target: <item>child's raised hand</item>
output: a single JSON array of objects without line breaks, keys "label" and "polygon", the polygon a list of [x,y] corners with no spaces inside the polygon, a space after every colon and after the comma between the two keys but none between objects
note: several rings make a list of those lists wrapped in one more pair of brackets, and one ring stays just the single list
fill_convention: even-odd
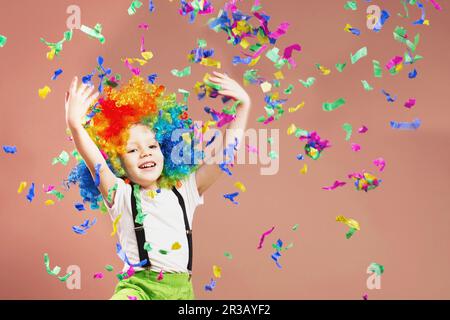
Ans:
[{"label": "child's raised hand", "polygon": [[83,119],[87,112],[90,106],[97,98],[99,94],[98,92],[93,93],[96,87],[82,84],[78,87],[78,78],[74,77],[70,86],[70,90],[66,94],[65,99],[66,121],[67,126],[71,129],[81,127]]},{"label": "child's raised hand", "polygon": [[209,78],[210,81],[221,86],[222,90],[218,91],[221,95],[230,97],[235,100],[241,101],[242,105],[248,107],[250,106],[250,98],[248,94],[237,81],[231,79],[228,75],[213,71],[215,76]]}]

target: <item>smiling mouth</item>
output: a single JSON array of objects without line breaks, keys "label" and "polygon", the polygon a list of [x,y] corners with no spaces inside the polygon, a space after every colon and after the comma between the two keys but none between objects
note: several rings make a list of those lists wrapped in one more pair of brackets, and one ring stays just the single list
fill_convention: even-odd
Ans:
[{"label": "smiling mouth", "polygon": [[150,162],[146,162],[140,165],[139,168],[142,169],[147,169],[156,167],[156,163],[153,161],[148,161]]}]

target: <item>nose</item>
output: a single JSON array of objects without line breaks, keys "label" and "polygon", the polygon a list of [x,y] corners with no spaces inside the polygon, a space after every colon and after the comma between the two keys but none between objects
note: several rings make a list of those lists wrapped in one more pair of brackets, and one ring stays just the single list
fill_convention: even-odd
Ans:
[{"label": "nose", "polygon": [[153,154],[149,151],[144,150],[144,151],[141,152],[141,158],[144,158],[152,155]]}]

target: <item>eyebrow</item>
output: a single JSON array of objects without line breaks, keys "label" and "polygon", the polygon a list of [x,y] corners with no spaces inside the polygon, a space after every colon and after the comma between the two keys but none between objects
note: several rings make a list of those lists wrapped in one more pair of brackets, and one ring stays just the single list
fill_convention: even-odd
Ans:
[{"label": "eyebrow", "polygon": [[[130,141],[129,140],[128,145],[138,144],[138,142],[134,141]],[[152,139],[151,141],[150,139],[150,144],[155,144],[158,142],[154,139]]]}]

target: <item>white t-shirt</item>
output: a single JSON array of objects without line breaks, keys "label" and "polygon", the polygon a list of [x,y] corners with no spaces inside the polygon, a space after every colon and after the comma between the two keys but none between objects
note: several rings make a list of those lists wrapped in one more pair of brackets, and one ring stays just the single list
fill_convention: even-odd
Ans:
[{"label": "white t-shirt", "polygon": [[[177,197],[171,189],[163,189],[152,199],[147,192],[141,190],[141,200],[142,212],[145,216],[143,223],[146,241],[152,248],[148,253],[152,270],[159,272],[162,270],[169,273],[186,273],[189,255],[189,251],[183,213]],[[136,264],[140,262],[134,226],[131,202],[132,187],[119,177],[117,181],[118,186],[115,196],[114,203],[111,208],[107,207],[113,222],[118,215],[123,214],[117,224],[117,232],[119,241],[131,264]],[[194,213],[197,206],[203,204],[203,196],[199,195],[196,184],[195,173],[193,173],[182,181],[182,185],[178,190],[185,202],[186,211],[191,229]],[[180,244],[182,248],[175,250],[170,249],[176,241]],[[136,271],[144,269],[139,267],[133,267]],[[124,264],[123,272],[127,270],[128,266]],[[159,250],[167,251],[167,254],[160,253]]]}]

